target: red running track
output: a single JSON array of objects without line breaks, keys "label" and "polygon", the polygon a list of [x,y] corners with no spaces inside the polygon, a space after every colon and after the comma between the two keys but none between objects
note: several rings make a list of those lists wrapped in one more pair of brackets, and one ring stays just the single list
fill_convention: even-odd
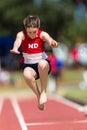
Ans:
[{"label": "red running track", "polygon": [[38,110],[37,106],[37,102],[35,98],[30,98],[30,97],[18,99],[16,98],[12,98],[12,97],[10,98],[6,98],[2,100],[1,98],[0,103],[0,130],[87,130],[87,117],[85,117],[84,113],[78,111],[78,109],[76,106],[69,104],[67,106],[66,101],[67,100],[63,101],[60,99],[57,100],[57,96],[56,99],[51,97],[48,98],[48,101],[46,105],[46,109],[43,111]]}]

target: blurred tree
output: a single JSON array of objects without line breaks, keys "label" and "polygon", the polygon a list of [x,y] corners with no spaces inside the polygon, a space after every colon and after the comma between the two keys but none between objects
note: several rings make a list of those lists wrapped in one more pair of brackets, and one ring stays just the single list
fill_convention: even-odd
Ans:
[{"label": "blurred tree", "polygon": [[77,26],[74,21],[74,16],[73,16],[75,8],[73,1],[67,0],[59,0],[54,2],[53,0],[52,1],[46,0],[41,0],[43,1],[39,4],[34,4],[35,0],[25,0],[27,1],[21,0],[2,0],[4,1],[0,1],[0,14],[1,18],[0,25],[0,35],[11,35],[15,36],[17,32],[23,29],[23,24],[22,22],[25,17],[29,14],[34,14],[39,15],[39,16],[41,20],[41,29],[43,29],[48,32],[57,40],[67,44],[70,46],[75,44],[76,42],[77,32],[78,34]]},{"label": "blurred tree", "polygon": [[14,34],[18,31],[16,30],[20,30],[22,27],[22,22],[21,22],[25,16],[27,11],[30,9],[31,9],[33,1],[31,0],[27,1],[29,0],[26,0],[26,2],[22,0],[17,0],[19,1],[14,0],[10,1],[12,0],[2,0],[4,1],[0,1],[0,14],[1,18],[0,27],[1,28],[0,31],[0,35],[3,35]]}]

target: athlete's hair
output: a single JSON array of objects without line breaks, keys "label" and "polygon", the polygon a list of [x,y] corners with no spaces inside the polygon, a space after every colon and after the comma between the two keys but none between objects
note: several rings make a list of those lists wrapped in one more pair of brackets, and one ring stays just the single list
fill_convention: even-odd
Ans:
[{"label": "athlete's hair", "polygon": [[40,28],[40,20],[38,16],[34,15],[28,15],[23,21],[23,22],[25,29],[29,27],[38,28]]}]

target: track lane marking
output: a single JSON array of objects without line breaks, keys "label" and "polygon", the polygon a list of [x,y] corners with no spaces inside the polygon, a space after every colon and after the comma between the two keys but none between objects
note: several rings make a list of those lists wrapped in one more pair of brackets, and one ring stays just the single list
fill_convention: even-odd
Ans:
[{"label": "track lane marking", "polygon": [[0,115],[1,113],[4,101],[3,97],[1,100],[0,98]]},{"label": "track lane marking", "polygon": [[64,104],[77,110],[81,112],[85,112],[83,111],[84,107],[84,106],[78,104],[69,100],[57,95],[53,95],[49,96],[49,99],[59,102]]},{"label": "track lane marking", "polygon": [[[56,101],[68,106],[73,108],[81,112],[84,112],[82,111],[83,109],[85,107],[78,104],[68,100],[60,96],[56,95],[50,95],[48,98],[52,100]],[[46,122],[35,122],[31,123],[31,122],[25,124],[28,126],[35,126],[48,125],[56,125],[62,123],[67,123],[65,124],[70,123],[77,124],[75,123],[82,124],[87,123],[87,120],[83,119],[85,120],[81,120],[67,121],[60,121]]]},{"label": "track lane marking", "polygon": [[[18,120],[20,123],[22,130],[28,130],[27,126],[33,126],[48,125],[56,125],[60,123],[63,123],[63,121],[59,121],[53,122],[55,121],[51,122],[36,122],[30,123],[32,122],[26,122],[28,123],[25,122],[23,117],[19,106],[17,102],[17,99],[16,98],[12,98],[11,101],[16,114],[18,118]],[[80,105],[66,99],[62,97],[57,95],[55,95],[51,96],[53,95],[49,96],[49,99],[54,100],[58,102],[62,103],[75,109],[79,111],[79,109],[80,109],[84,108]],[[87,123],[87,120],[79,120],[75,121],[64,121],[64,123],[74,123],[72,124],[79,123]]]},{"label": "track lane marking", "polygon": [[31,123],[26,123],[27,126],[34,126],[47,125],[53,125],[58,123],[56,122],[35,122]]},{"label": "track lane marking", "polygon": [[22,129],[23,130],[28,130],[28,129],[25,122],[21,111],[19,106],[17,102],[17,99],[13,97],[10,99],[14,110],[19,122]]},{"label": "track lane marking", "polygon": [[87,123],[87,120],[79,120],[75,121],[61,121],[49,122],[36,122],[30,123],[26,123],[27,126],[35,126],[48,125],[56,125],[62,123],[67,123],[65,124],[70,123],[77,124],[75,123],[79,123],[82,124]]}]

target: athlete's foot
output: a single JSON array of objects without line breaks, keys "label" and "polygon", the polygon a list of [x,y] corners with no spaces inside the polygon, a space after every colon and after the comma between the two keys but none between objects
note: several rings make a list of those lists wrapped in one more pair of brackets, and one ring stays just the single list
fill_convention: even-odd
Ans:
[{"label": "athlete's foot", "polygon": [[44,104],[40,104],[39,100],[40,102],[40,95],[38,98],[38,106],[39,110],[44,110]]},{"label": "athlete's foot", "polygon": [[44,104],[38,104],[39,111],[40,110],[44,110]]},{"label": "athlete's foot", "polygon": [[41,94],[38,88],[38,87],[37,85],[37,90],[38,92],[37,96],[38,102],[38,106],[39,110],[44,110],[44,104],[40,104],[40,94]]},{"label": "athlete's foot", "polygon": [[47,96],[45,92],[42,92],[40,96],[39,104],[40,103],[41,104],[45,104],[47,101]]}]

